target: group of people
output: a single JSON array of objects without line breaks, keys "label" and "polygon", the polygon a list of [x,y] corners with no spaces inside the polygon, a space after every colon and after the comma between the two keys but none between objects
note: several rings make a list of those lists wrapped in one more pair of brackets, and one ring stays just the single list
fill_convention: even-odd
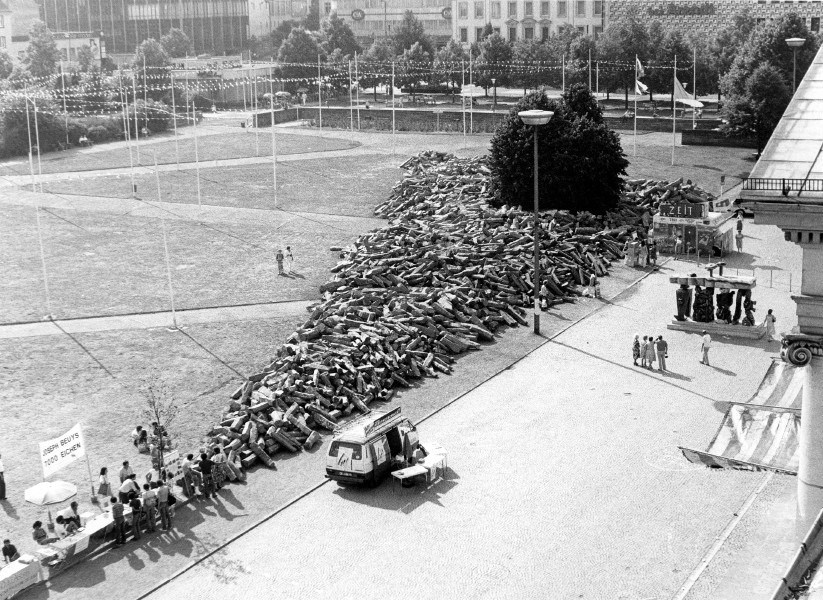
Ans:
[{"label": "group of people", "polygon": [[651,266],[655,268],[658,256],[658,246],[656,240],[652,237],[646,238],[639,238],[635,240],[628,240],[624,245],[623,250],[625,258],[625,266],[635,266],[646,267]]},{"label": "group of people", "polygon": [[292,252],[290,246],[286,246],[285,253],[279,247],[275,256],[278,268],[278,275],[290,275],[293,271],[294,257]]},{"label": "group of people", "polygon": [[161,450],[168,450],[172,449],[172,443],[165,428],[156,422],[152,422],[151,427],[151,433],[146,429],[139,425],[131,432],[132,442],[139,452],[143,454],[150,454],[153,468],[160,471],[161,463]]},{"label": "group of people", "polygon": [[[667,371],[666,364],[668,345],[660,334],[656,339],[653,335],[649,336],[642,336],[642,341],[639,334],[635,334],[633,342],[633,362],[634,366],[640,366],[654,371],[654,362],[657,361],[659,371],[663,372]],[[641,365],[637,364],[640,359]]]},{"label": "group of people", "polygon": [[168,475],[164,469],[153,469],[145,475],[145,482],[141,485],[128,461],[124,461],[118,475],[119,485],[116,496],[112,491],[108,477],[107,468],[103,467],[100,473],[98,493],[105,497],[110,495],[110,508],[114,522],[115,542],[118,546],[125,543],[127,530],[124,512],[127,505],[132,510],[131,530],[134,541],[140,539],[143,528],[150,533],[156,531],[158,516],[163,530],[168,531],[173,527],[174,507],[177,501],[172,491]]},{"label": "group of people", "polygon": [[200,494],[206,499],[218,497],[216,492],[220,490],[226,481],[244,481],[246,477],[242,462],[238,467],[237,452],[231,445],[218,445],[213,448],[201,448],[198,460],[191,452],[181,464],[183,489],[185,496],[195,499]]}]

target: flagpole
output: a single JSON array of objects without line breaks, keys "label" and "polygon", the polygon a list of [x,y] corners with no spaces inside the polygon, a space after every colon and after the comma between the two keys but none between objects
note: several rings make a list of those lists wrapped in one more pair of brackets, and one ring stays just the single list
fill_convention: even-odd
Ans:
[{"label": "flagpole", "polygon": [[465,60],[461,59],[461,75],[462,79],[461,88],[461,109],[463,120],[463,127],[464,139],[466,136],[466,125],[465,102],[465,97],[464,93],[465,83]]},{"label": "flagpole", "polygon": [[63,62],[61,59],[60,64],[60,73],[62,88],[62,96],[64,113],[66,132],[66,144],[67,150],[69,145],[69,136],[68,117],[66,103],[66,95],[65,76],[63,68]]},{"label": "flagpole", "polygon": [[120,82],[120,90],[123,100],[122,105],[125,139],[129,153],[131,189],[132,198],[136,197],[136,186],[134,176],[134,162],[131,147],[131,140],[130,131],[127,113],[128,113],[128,96],[127,92],[122,84],[122,79],[119,78]]},{"label": "flagpole", "polygon": [[318,64],[317,62],[318,70],[318,99],[319,121],[319,129],[320,135],[322,138],[322,103],[321,74],[321,58],[318,53]]},{"label": "flagpole", "polygon": [[638,71],[637,66],[639,58],[636,53],[635,60],[635,73],[634,108],[634,124],[633,147],[633,154],[636,158],[636,153],[637,145],[636,147],[637,135],[637,103],[638,81]]},{"label": "flagpole", "polygon": [[258,115],[258,104],[257,81],[257,74],[255,69],[254,74],[254,78],[252,84],[252,92],[254,95],[252,103],[254,114],[253,124],[255,129],[256,156],[259,156],[260,149],[259,146],[259,138]]},{"label": "flagpole", "polygon": [[[695,102],[697,102],[696,83],[696,47],[693,50],[693,92],[692,92]],[[697,108],[696,105],[693,108],[693,129],[696,129],[696,112]]]},{"label": "flagpole", "polygon": [[176,106],[175,97],[174,78],[173,71],[170,72],[171,78],[171,86],[172,106],[173,120],[174,134],[176,157],[177,168],[179,171],[179,143],[177,135],[177,127],[176,120],[177,122]]},{"label": "flagpole", "polygon": [[588,85],[590,92],[592,88],[592,84],[591,53],[591,48],[589,48],[588,55]]},{"label": "flagpole", "polygon": [[596,96],[599,103],[599,60],[597,60],[596,63]]},{"label": "flagpole", "polygon": [[32,100],[34,116],[35,132],[35,136],[37,151],[38,177],[40,192],[43,192],[42,170],[41,161],[41,146],[39,134],[38,113],[38,109],[36,104],[36,100],[33,96]]},{"label": "flagpole", "polygon": [[357,112],[358,132],[361,128],[360,115],[359,90],[359,82],[358,59],[357,52],[355,52],[354,58],[355,78],[357,85],[355,92],[356,96]]},{"label": "flagpole", "polygon": [[139,143],[139,126],[137,106],[136,77],[134,71],[132,75],[133,85],[133,103],[135,114],[135,141],[136,157],[138,165],[140,164]]},{"label": "flagpole", "polygon": [[99,503],[94,486],[94,481],[91,468],[88,453],[87,451],[85,454],[88,472],[90,480],[91,488],[91,496],[90,500],[93,505]]},{"label": "flagpole", "polygon": [[469,84],[471,92],[470,101],[470,123],[469,130],[473,133],[473,84],[473,66],[471,53],[469,53]]},{"label": "flagpole", "polygon": [[[173,322],[173,328],[177,330],[178,326],[176,320],[176,315],[172,282],[166,229],[165,222],[165,215],[162,211],[160,216],[164,247],[164,253],[170,304]],[[152,150],[154,162],[154,167],[157,190],[158,198],[158,204],[161,200],[161,192],[159,174],[156,156],[156,150]]]},{"label": "flagpole", "polygon": [[353,99],[352,86],[353,88],[352,69],[352,62],[353,61],[349,60],[348,69],[349,67],[349,88],[350,110],[350,123],[351,131],[354,132],[354,118]]},{"label": "flagpole", "polygon": [[26,111],[29,146],[29,151],[28,155],[29,159],[30,172],[32,183],[32,191],[36,193],[36,181],[33,164],[33,147],[30,116],[29,105],[29,99],[27,91],[27,86],[24,86],[24,92]]},{"label": "flagpole", "polygon": [[394,156],[395,150],[395,110],[396,100],[394,92],[395,88],[395,62],[393,59],[392,64],[391,94],[392,102],[392,153]]},{"label": "flagpole", "polygon": [[673,126],[672,131],[673,135],[672,140],[672,144],[671,165],[674,166],[675,156],[676,130],[676,101],[674,97],[675,90],[676,84],[676,56],[675,54],[674,59],[673,73],[674,71],[672,106],[673,111],[672,118],[672,122]]},{"label": "flagpole", "polygon": [[273,188],[275,210],[277,207],[277,176],[276,167],[277,151],[275,135],[275,122],[274,103],[273,80],[273,72],[271,67],[269,67],[271,114],[271,125],[272,147]]},{"label": "flagpole", "polygon": [[195,161],[196,163],[196,184],[198,205],[202,210],[200,178],[199,159],[199,155],[197,131],[196,105],[193,99],[192,104],[193,123],[194,131]]},{"label": "flagpole", "polygon": [[561,60],[562,70],[562,92],[565,92],[565,52],[562,56],[562,62]]}]

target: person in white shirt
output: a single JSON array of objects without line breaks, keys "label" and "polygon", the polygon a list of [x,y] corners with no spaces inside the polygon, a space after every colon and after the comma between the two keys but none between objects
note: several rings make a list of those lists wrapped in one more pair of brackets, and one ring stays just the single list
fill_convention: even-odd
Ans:
[{"label": "person in white shirt", "polygon": [[702,358],[701,363],[710,366],[709,359],[709,350],[711,347],[712,340],[710,336],[705,329],[701,332],[703,333],[701,348],[702,352]]}]

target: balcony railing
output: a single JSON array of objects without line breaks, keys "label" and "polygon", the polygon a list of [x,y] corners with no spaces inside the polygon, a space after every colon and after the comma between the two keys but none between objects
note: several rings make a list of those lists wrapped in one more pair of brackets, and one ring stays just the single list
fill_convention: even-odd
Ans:
[{"label": "balcony railing", "polygon": [[748,178],[743,183],[743,190],[760,191],[776,191],[781,192],[784,196],[788,196],[789,194],[798,195],[803,192],[823,192],[823,179],[770,178]]}]

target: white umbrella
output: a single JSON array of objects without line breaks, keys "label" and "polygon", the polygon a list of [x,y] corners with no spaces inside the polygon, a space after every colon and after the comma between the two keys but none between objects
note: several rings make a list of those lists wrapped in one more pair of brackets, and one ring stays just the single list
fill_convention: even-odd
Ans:
[{"label": "white umbrella", "polygon": [[41,506],[59,503],[71,498],[77,494],[77,487],[69,482],[61,481],[50,481],[48,482],[42,482],[32,487],[25,490],[24,497],[26,501]]},{"label": "white umbrella", "polygon": [[[25,500],[36,505],[42,506],[60,503],[77,494],[77,487],[70,483],[63,481],[55,481],[45,482],[45,481],[25,490],[24,495]],[[50,511],[47,508],[49,523],[49,529],[53,531],[54,527]]]}]

